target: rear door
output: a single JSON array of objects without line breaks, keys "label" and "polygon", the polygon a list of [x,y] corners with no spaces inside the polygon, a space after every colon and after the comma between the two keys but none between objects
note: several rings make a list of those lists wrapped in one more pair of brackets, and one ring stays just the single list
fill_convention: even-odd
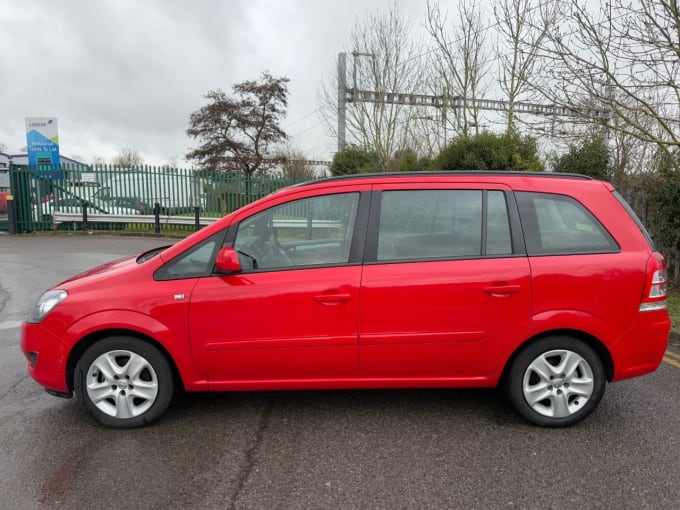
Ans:
[{"label": "rear door", "polygon": [[502,185],[457,184],[399,185],[375,185],[371,211],[359,315],[361,375],[367,378],[466,378],[472,381],[490,374],[499,367],[503,352],[529,329],[531,318],[531,289],[530,270],[520,233],[517,209],[512,194]]}]

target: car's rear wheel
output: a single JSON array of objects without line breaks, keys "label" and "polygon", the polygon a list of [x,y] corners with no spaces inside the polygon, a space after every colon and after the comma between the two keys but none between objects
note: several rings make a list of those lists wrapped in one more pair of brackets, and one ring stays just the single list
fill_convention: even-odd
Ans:
[{"label": "car's rear wheel", "polygon": [[115,336],[98,341],[86,350],[76,366],[74,383],[76,394],[85,409],[98,421],[106,426],[117,428],[129,428],[141,426],[157,420],[166,410],[172,398],[174,387],[172,372],[167,360],[159,350],[152,345],[139,339],[122,336]]},{"label": "car's rear wheel", "polygon": [[581,340],[565,336],[556,336],[539,340],[529,345],[520,352],[514,360],[509,370],[506,387],[510,399],[519,414],[532,423],[543,426],[556,427],[573,425],[588,416],[598,405],[604,393],[606,381],[601,360],[591,347]]}]

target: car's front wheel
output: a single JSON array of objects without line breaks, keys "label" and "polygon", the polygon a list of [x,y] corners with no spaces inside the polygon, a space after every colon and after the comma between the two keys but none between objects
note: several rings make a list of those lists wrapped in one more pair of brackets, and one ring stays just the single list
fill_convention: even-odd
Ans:
[{"label": "car's front wheel", "polygon": [[536,341],[522,350],[513,361],[508,374],[507,387],[509,398],[520,415],[532,423],[543,426],[556,427],[573,425],[588,416],[598,405],[604,393],[606,380],[601,360],[591,347],[581,340],[565,336],[555,336]]},{"label": "car's front wheel", "polygon": [[174,383],[171,369],[164,355],[152,345],[136,338],[121,336],[116,336],[100,340],[87,349],[76,366],[74,384],[76,394],[83,406],[96,420],[106,426],[117,428],[131,428],[151,423],[159,418],[167,408],[174,392]]}]

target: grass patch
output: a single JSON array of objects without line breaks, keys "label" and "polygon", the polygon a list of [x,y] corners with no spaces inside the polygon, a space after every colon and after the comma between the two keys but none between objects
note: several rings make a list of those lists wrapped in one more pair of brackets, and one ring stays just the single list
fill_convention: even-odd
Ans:
[{"label": "grass patch", "polygon": [[672,321],[673,329],[680,328],[680,288],[669,289],[668,295],[667,306],[668,313]]}]

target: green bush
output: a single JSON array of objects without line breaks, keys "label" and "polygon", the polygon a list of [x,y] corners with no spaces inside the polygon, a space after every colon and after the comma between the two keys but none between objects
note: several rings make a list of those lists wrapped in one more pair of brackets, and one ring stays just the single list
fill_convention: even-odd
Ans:
[{"label": "green bush", "polygon": [[518,134],[501,135],[485,132],[474,136],[460,137],[452,141],[447,147],[442,150],[435,161],[439,169],[448,170],[506,170],[529,171],[542,171],[544,167],[537,154],[536,140],[529,136],[522,137]]},{"label": "green bush", "polygon": [[361,173],[380,172],[377,153],[355,145],[348,145],[343,150],[338,152],[334,155],[330,170],[332,175],[344,175]]},{"label": "green bush", "polygon": [[575,173],[589,176],[596,179],[609,181],[611,178],[609,151],[606,143],[604,139],[601,135],[597,134],[589,137],[583,140],[579,143],[570,145],[568,152],[555,160],[554,169],[555,172]]}]

